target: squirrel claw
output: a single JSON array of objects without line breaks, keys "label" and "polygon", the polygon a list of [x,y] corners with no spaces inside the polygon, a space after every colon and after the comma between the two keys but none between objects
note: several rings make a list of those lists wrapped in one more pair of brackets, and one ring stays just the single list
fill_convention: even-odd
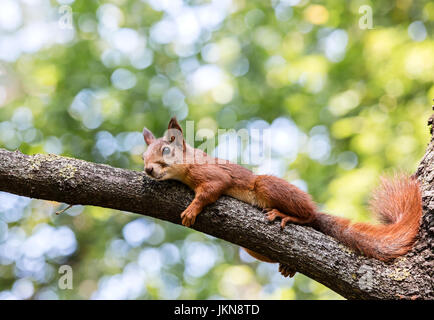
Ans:
[{"label": "squirrel claw", "polygon": [[285,264],[279,264],[279,271],[282,275],[282,276],[286,277],[290,277],[291,278],[296,274],[296,270],[290,266]]},{"label": "squirrel claw", "polygon": [[281,219],[281,229],[283,229],[288,221],[290,220],[290,217],[287,216],[276,209],[272,209],[272,210],[268,212],[267,217],[268,221],[272,222],[278,217],[282,218]]},{"label": "squirrel claw", "polygon": [[286,225],[286,224],[290,219],[290,217],[284,217],[283,219],[282,217],[281,224],[281,229],[283,230]]},{"label": "squirrel claw", "polygon": [[267,213],[267,217],[268,221],[273,222],[277,217],[281,218],[281,222],[280,226],[282,230],[284,229],[288,221],[289,222],[298,222],[295,218],[287,215],[283,213],[276,209],[272,209]]},{"label": "squirrel claw", "polygon": [[189,227],[193,225],[195,221],[195,219],[190,217],[186,217],[186,215],[182,220],[182,225],[187,226],[185,227]]},{"label": "squirrel claw", "polygon": [[273,222],[276,218],[278,215],[278,214],[277,210],[273,209],[272,209],[267,212],[267,217],[268,221]]},{"label": "squirrel claw", "polygon": [[196,215],[186,210],[181,214],[182,224],[183,225],[187,227],[190,227],[195,223]]}]

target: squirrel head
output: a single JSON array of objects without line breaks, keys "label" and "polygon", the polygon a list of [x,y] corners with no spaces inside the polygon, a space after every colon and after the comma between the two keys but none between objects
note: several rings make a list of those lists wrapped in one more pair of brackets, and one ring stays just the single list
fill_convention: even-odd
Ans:
[{"label": "squirrel head", "polygon": [[186,143],[184,139],[182,129],[174,116],[168,124],[168,129],[162,137],[157,139],[146,127],[143,130],[144,139],[148,147],[143,156],[145,172],[151,177],[157,180],[176,179],[180,172],[180,167],[184,162],[186,150]]}]

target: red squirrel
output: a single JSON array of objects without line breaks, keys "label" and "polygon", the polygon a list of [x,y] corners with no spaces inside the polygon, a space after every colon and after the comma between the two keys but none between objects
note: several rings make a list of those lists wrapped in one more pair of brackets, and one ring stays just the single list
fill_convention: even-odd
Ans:
[{"label": "red squirrel", "polygon": [[[221,195],[227,195],[263,209],[269,221],[273,221],[277,218],[281,219],[281,229],[289,222],[309,226],[325,234],[333,237],[342,243],[360,253],[384,261],[389,261],[408,252],[411,248],[418,232],[422,213],[422,203],[421,192],[417,180],[412,177],[401,176],[390,179],[383,178],[380,188],[375,192],[371,202],[371,207],[383,224],[353,223],[348,219],[319,212],[310,195],[283,179],[269,175],[256,175],[248,169],[225,160],[214,158],[202,151],[187,144],[183,136],[181,128],[175,117],[170,120],[166,134],[158,139],[145,127],[143,131],[144,139],[148,147],[143,157],[146,174],[157,180],[173,179],[182,182],[195,191],[195,198],[181,215],[183,225],[189,227],[193,225],[197,216],[205,206],[215,202]],[[284,277],[293,276],[296,271],[291,266],[279,264],[279,270]],[[278,262],[250,250],[243,248],[252,256],[262,261],[273,263]]]}]

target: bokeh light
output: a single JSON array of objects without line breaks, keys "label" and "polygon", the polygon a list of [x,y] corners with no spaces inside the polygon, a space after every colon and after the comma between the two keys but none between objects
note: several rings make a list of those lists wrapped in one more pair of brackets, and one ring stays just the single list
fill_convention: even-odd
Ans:
[{"label": "bokeh light", "polygon": [[[203,146],[213,155],[239,162],[259,174],[274,174],[309,192],[324,211],[365,221],[370,217],[364,206],[381,173],[395,168],[414,172],[429,137],[425,126],[434,92],[434,43],[433,39],[434,5],[429,0],[382,3],[352,1],[341,3],[326,1],[320,4],[309,0],[221,0],[199,1],[167,0],[107,0],[98,2],[83,0],[1,0],[0,19],[0,147],[27,153],[52,153],[134,170],[143,170],[141,155],[145,150],[141,132],[145,125],[157,135],[163,134],[170,116],[193,121],[195,146]],[[66,205],[0,192],[0,299],[337,299],[342,297],[299,273],[291,280],[279,276],[276,265],[257,262],[233,244],[178,226],[125,212],[93,207],[74,206],[59,216],[54,213]],[[63,265],[71,265],[74,273],[73,290],[63,290],[58,287],[59,269]],[[360,5],[370,5],[373,13],[373,29],[363,29],[359,27]],[[247,143],[241,141],[239,132],[247,133]]]}]

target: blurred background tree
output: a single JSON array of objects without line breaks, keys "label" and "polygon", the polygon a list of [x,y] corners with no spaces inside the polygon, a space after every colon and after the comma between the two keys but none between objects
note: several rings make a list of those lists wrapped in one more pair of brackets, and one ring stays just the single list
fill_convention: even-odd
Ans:
[{"label": "blurred background tree", "polygon": [[[271,129],[272,135],[272,159],[267,163],[252,163],[248,166],[257,172],[275,174],[310,192],[323,210],[358,220],[370,219],[365,206],[380,174],[395,169],[414,172],[429,138],[425,123],[431,112],[429,106],[434,95],[434,43],[432,36],[434,21],[434,3],[427,0],[366,1],[250,0],[106,0],[0,0],[0,147],[27,153],[53,153],[142,171],[141,154],[145,149],[140,130],[146,125],[157,135],[163,134],[170,116],[176,115],[179,120],[193,120],[198,144],[219,128]],[[206,299],[210,298],[251,299],[340,299],[339,295],[298,273],[292,280],[280,277],[276,265],[256,262],[234,245],[182,227],[128,213],[101,208],[75,206],[59,217],[53,213],[64,206],[58,203],[30,199],[0,192],[0,298],[37,299]],[[73,266],[73,290],[60,290],[58,267],[65,264]],[[365,28],[369,11],[362,10],[366,5],[373,10],[372,28]],[[222,155],[234,160],[233,149]],[[217,149],[226,144],[222,138]]]}]

